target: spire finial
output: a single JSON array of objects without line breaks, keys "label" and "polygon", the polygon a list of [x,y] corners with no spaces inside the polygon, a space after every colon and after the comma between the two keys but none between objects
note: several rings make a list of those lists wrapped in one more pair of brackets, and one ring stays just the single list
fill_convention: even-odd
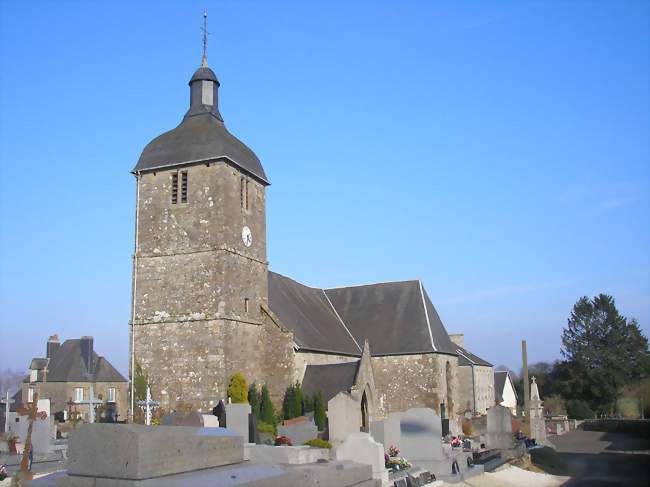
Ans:
[{"label": "spire finial", "polygon": [[207,30],[207,11],[204,11],[203,18],[204,16],[204,22],[202,30],[203,32],[203,52],[201,66],[206,67],[208,66],[207,59],[207,49],[208,37],[209,33]]}]

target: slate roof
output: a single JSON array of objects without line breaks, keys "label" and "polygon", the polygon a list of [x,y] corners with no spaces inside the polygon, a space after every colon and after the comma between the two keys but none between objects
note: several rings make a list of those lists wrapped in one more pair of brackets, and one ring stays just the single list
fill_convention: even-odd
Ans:
[{"label": "slate roof", "polygon": [[458,358],[458,362],[459,366],[466,366],[475,365],[491,367],[493,366],[492,364],[470,352],[466,349],[457,345]]},{"label": "slate roof", "polygon": [[[144,149],[133,171],[135,173],[143,171],[166,168],[211,160],[226,160],[257,179],[262,183],[266,185],[270,184],[259,159],[254,152],[227,130],[215,103],[212,111],[201,113],[197,113],[190,109],[180,124],[175,128],[162,134],[151,141]],[[206,67],[201,67],[193,75],[190,84],[196,81],[205,80],[213,81],[218,85],[218,81],[212,70]]]},{"label": "slate roof", "polygon": [[33,358],[30,365],[30,370],[41,370],[46,368],[48,363],[48,359],[46,358]]},{"label": "slate roof", "polygon": [[[118,372],[105,358],[100,356],[93,350],[92,366],[89,372],[87,368],[82,356],[80,339],[68,339],[54,353],[50,360],[47,373],[47,382],[127,382],[127,379]],[[24,382],[29,382],[29,376],[23,381]],[[39,380],[42,380],[42,376],[39,372]]]},{"label": "slate roof", "polygon": [[[495,396],[495,400],[499,402],[503,400],[502,394],[505,386],[506,379],[509,378],[509,374],[508,371],[494,371]],[[510,378],[511,384],[515,393],[516,398],[516,390],[513,383],[511,378]]]},{"label": "slate roof", "polygon": [[326,294],[322,289],[310,288],[282,275],[273,272],[269,272],[268,280],[269,306],[282,322],[294,332],[294,340],[300,348],[314,351],[331,352],[357,356],[361,356],[361,349],[338,317]]},{"label": "slate roof", "polygon": [[320,390],[322,392],[325,402],[327,402],[339,393],[343,391],[348,392],[355,383],[357,373],[360,361],[356,361],[336,364],[312,365],[307,365],[302,383],[303,395],[307,395],[312,396]]},{"label": "slate roof", "polygon": [[269,272],[269,306],[285,325],[294,332],[296,345],[306,350],[361,356],[361,343],[368,339],[373,356],[414,354],[437,352],[457,355],[457,348],[451,341],[436,311],[420,281],[406,281],[327,289],[310,288],[277,273]]}]

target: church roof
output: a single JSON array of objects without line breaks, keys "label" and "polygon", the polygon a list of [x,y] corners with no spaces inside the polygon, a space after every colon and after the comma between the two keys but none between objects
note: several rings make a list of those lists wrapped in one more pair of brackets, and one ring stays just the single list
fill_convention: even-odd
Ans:
[{"label": "church roof", "polygon": [[485,360],[470,352],[466,349],[457,345],[458,359],[458,365],[461,366],[477,365],[482,366],[492,367],[493,365]]},{"label": "church roof", "polygon": [[[53,354],[49,362],[46,379],[49,382],[127,382],[127,379],[118,372],[105,358],[100,356],[93,350],[90,371],[83,359],[81,343],[81,339],[69,339],[64,342]],[[43,378],[43,374],[39,371],[38,378],[40,382]],[[29,376],[23,381],[29,383]]]},{"label": "church roof", "polygon": [[[180,124],[175,128],[158,136],[145,147],[133,171],[135,173],[214,160],[224,160],[242,170],[266,185],[270,184],[259,159],[254,152],[227,130],[218,110],[217,92],[219,85],[216,75],[209,67],[203,66],[196,70],[190,81],[192,105]],[[204,101],[210,105],[203,105],[203,100],[197,101],[201,96],[201,90],[215,91]],[[210,87],[205,87],[200,83],[207,83]]]},{"label": "church roof", "polygon": [[451,341],[436,311],[420,281],[405,281],[326,289],[310,288],[277,273],[269,272],[269,307],[294,334],[297,347],[307,350],[344,354],[361,355],[360,343],[368,339],[373,356],[415,354],[437,352],[457,355],[457,348]]},{"label": "church roof", "polygon": [[302,383],[303,395],[307,395],[312,396],[320,390],[326,403],[340,392],[349,392],[355,382],[360,360],[355,361],[335,364],[313,365],[307,365]]},{"label": "church roof", "polygon": [[289,278],[270,271],[268,277],[269,306],[279,319],[294,332],[294,339],[297,345],[303,349],[326,352],[331,352],[357,356],[361,354],[361,349],[338,317],[325,292],[321,289],[307,287]]}]

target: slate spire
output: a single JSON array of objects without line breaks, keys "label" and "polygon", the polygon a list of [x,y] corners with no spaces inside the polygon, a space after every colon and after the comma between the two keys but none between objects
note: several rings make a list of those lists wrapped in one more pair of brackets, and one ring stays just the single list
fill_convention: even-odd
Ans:
[{"label": "slate spire", "polygon": [[220,84],[214,72],[208,67],[207,54],[208,33],[207,28],[207,12],[204,12],[204,24],[202,28],[203,34],[203,50],[201,63],[201,67],[197,69],[189,82],[190,90],[190,107],[184,118],[202,114],[210,114],[214,116],[223,123],[223,119],[218,108],[218,89]]}]

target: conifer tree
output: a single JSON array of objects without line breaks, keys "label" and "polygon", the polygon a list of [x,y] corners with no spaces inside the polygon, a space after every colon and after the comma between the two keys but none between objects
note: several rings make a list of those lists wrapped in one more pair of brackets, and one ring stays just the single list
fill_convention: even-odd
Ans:
[{"label": "conifer tree", "polygon": [[296,417],[295,410],[295,400],[296,392],[294,384],[290,384],[286,389],[283,401],[283,419],[291,419]]},{"label": "conifer tree", "polygon": [[294,417],[298,417],[304,415],[303,394],[300,382],[296,381],[294,388],[294,398],[293,396],[294,404],[293,409]]},{"label": "conifer tree", "polygon": [[260,397],[258,393],[256,383],[254,382],[249,386],[248,393],[248,403],[250,404],[252,413],[258,420],[260,417]]},{"label": "conifer tree", "polygon": [[275,412],[274,407],[270,399],[270,396],[268,387],[265,383],[262,387],[261,393],[260,416],[260,420],[268,424],[275,425],[276,423],[276,416]]},{"label": "conifer tree", "polygon": [[319,390],[314,397],[314,420],[317,426],[319,431],[323,431],[326,426],[326,408],[324,399],[321,391]]}]

